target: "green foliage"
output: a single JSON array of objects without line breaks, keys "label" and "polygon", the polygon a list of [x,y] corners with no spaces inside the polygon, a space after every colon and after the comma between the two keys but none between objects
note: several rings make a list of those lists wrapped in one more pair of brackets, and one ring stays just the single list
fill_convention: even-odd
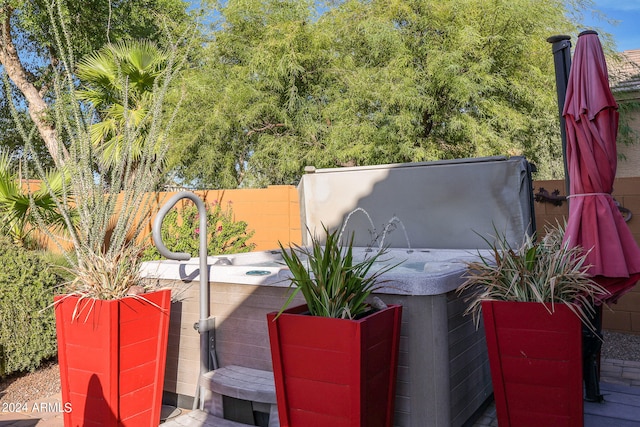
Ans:
[{"label": "green foliage", "polygon": [[588,1],[472,0],[362,0],[332,1],[230,0],[220,3],[220,18],[203,53],[201,67],[190,70],[186,78],[189,96],[187,106],[172,135],[174,143],[168,160],[184,180],[200,187],[216,188],[296,183],[306,165],[332,167],[498,155],[524,155],[538,166],[538,178],[562,177],[561,148],[552,52],[546,39],[553,34],[576,34],[576,22],[569,19],[569,11],[586,9]]},{"label": "green foliage", "polygon": [[168,55],[151,42],[142,40],[130,40],[108,45],[82,58],[77,65],[77,75],[81,81],[81,87],[78,91],[78,98],[89,103],[96,111],[98,121],[90,126],[90,132],[93,144],[102,154],[102,166],[111,167],[120,159],[124,150],[124,132],[127,126],[127,121],[131,121],[135,126],[141,129],[133,147],[132,160],[136,160],[140,155],[151,119],[148,108],[151,104],[155,80],[160,77],[165,68]]},{"label": "green foliage", "polygon": [[53,357],[57,352],[54,313],[51,308],[46,309],[53,301],[54,289],[64,281],[51,264],[40,252],[29,251],[15,245],[6,237],[0,236],[0,298],[0,369],[0,377],[16,372],[36,369],[43,360]]},{"label": "green foliage", "polygon": [[[571,245],[568,240],[563,241],[564,227],[559,224],[555,227],[547,227],[545,236],[537,243],[533,237],[526,236],[521,246],[517,248],[511,247],[504,236],[496,236],[495,243],[487,242],[490,246],[490,255],[479,255],[479,260],[469,263],[465,282],[458,289],[459,293],[471,289],[470,304],[466,313],[473,313],[478,323],[482,300],[516,301],[565,304],[587,324],[594,300],[606,296],[609,292],[593,281],[588,272],[590,266],[585,263],[587,253],[580,247]],[[552,311],[552,306],[547,306],[547,310]]]},{"label": "green foliage", "polygon": [[640,102],[627,100],[619,102],[620,121],[619,121],[618,144],[631,145],[640,143],[640,134],[633,125],[634,119],[640,111]]},{"label": "green foliage", "polygon": [[[180,28],[195,21],[187,12],[190,3],[180,0],[109,1],[99,0],[64,0],[57,2],[38,0],[8,0],[0,3],[0,21],[10,23],[9,32],[3,34],[15,47],[20,59],[20,65],[25,71],[33,88],[23,85],[13,86],[13,95],[0,88],[0,100],[13,96],[20,116],[27,116],[27,107],[34,100],[25,98],[25,91],[40,92],[40,98],[49,104],[56,101],[50,90],[53,85],[54,70],[59,67],[61,58],[65,55],[56,41],[56,32],[62,32],[62,25],[74,30],[64,47],[71,49],[77,58],[99,49],[107,43],[136,39],[143,39],[159,42],[163,47],[172,44],[164,39],[167,30],[176,38],[181,32]],[[21,145],[16,143],[15,127],[10,127],[10,132],[2,132],[9,111],[0,104],[0,144],[9,148],[13,158],[22,157],[27,160]],[[33,142],[34,148],[43,155],[40,160],[46,164],[50,155],[40,138],[36,137]],[[52,23],[48,7],[60,5],[61,20]],[[0,49],[4,48],[4,39],[0,43]],[[0,67],[0,75],[7,71]]]},{"label": "green foliage", "polygon": [[325,235],[322,239],[314,235],[309,248],[296,245],[289,251],[280,243],[281,252],[284,260],[292,275],[290,279],[293,290],[280,312],[284,311],[298,292],[302,292],[310,313],[315,316],[353,319],[365,313],[369,308],[366,298],[378,288],[378,279],[380,275],[395,267],[395,264],[368,274],[384,251],[379,251],[359,262],[353,259],[353,235],[345,248],[340,244],[338,230],[331,232],[325,227]]},{"label": "green foliage", "polygon": [[[232,203],[228,201],[226,209],[223,209],[220,202],[216,201],[210,204],[206,204],[207,218],[207,255],[216,255],[249,252],[255,248],[255,244],[247,242],[256,233],[247,229],[248,224],[244,221],[235,221],[232,208]],[[175,208],[168,212],[163,222],[161,233],[164,245],[172,252],[183,252],[188,253],[195,257],[199,256],[199,243],[200,235],[198,210],[196,206],[190,204],[185,206],[179,211]],[[150,246],[143,252],[143,260],[156,260],[163,259],[155,246]]]},{"label": "green foliage", "polygon": [[[37,228],[38,220],[53,230],[60,229],[64,226],[62,217],[58,211],[53,198],[46,188],[29,191],[25,191],[16,172],[12,169],[10,159],[7,153],[0,149],[0,232],[7,234],[11,237],[14,243],[19,245],[33,248],[38,246],[38,242],[30,237],[30,233]],[[62,190],[63,182],[61,175],[49,173],[47,178],[51,185],[51,190],[56,194],[60,195]]]},{"label": "green foliage", "polygon": [[105,2],[101,0],[66,0],[60,3],[61,16],[62,22],[52,23],[50,19],[49,8],[52,2],[39,0],[9,0],[9,9],[1,11],[12,15],[12,31],[23,36],[18,39],[18,47],[46,57],[52,53],[56,59],[63,56],[55,39],[55,31],[61,31],[62,24],[74,29],[69,46],[77,55],[81,56],[97,49],[111,41],[140,38],[155,39],[161,37],[163,20],[168,19],[178,22],[183,22],[189,19],[186,10],[189,5],[180,0],[158,0]]},{"label": "green foliage", "polygon": [[[15,126],[13,118],[12,118],[10,106],[3,89],[3,85],[0,82],[0,151],[8,153],[12,162],[12,165],[17,164],[17,159],[22,153],[24,143]],[[37,141],[36,146],[43,151],[38,154],[46,154],[46,149],[43,145],[42,141]],[[20,119],[24,121],[28,113],[22,111],[18,113],[20,115]],[[47,163],[46,167],[50,167],[52,165]]]}]

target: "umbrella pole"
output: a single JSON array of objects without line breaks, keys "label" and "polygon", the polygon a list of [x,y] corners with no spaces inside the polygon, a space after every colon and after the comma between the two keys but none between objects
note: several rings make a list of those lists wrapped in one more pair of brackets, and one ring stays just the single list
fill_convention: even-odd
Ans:
[{"label": "umbrella pole", "polygon": [[554,58],[555,73],[561,135],[562,148],[565,183],[565,195],[569,195],[569,180],[566,150],[566,135],[565,120],[563,116],[563,111],[565,102],[567,87],[571,65],[571,37],[567,35],[558,35],[547,38],[547,42],[552,43],[552,51]]},{"label": "umbrella pole", "polygon": [[602,329],[602,305],[593,306],[594,312],[589,318],[593,330],[583,324],[582,330],[583,340],[583,377],[585,385],[585,400],[592,402],[602,402],[604,399],[602,394],[600,394],[599,382],[600,376],[600,352],[603,340]]}]

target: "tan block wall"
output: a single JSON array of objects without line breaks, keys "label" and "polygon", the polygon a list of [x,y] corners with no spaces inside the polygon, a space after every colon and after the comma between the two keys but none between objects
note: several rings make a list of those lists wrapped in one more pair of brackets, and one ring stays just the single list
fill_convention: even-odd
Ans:
[{"label": "tan block wall", "polygon": [[[230,201],[236,221],[247,221],[248,229],[256,231],[249,243],[255,243],[255,251],[277,249],[279,241],[288,246],[292,243],[301,244],[300,209],[297,190],[294,186],[283,185],[281,186],[272,186],[262,189],[203,190],[194,192],[206,203],[220,202],[224,209]],[[177,192],[162,192],[157,195],[155,205],[151,209],[156,211]],[[43,245],[53,252],[60,252],[59,248],[44,235],[40,235]],[[152,217],[150,222],[139,238],[142,241],[151,235],[151,225],[156,217]],[[38,186],[38,182],[33,182],[30,187],[32,191]],[[65,250],[72,250],[72,242],[65,245]],[[183,203],[192,203],[187,199],[178,202],[178,207]]]},{"label": "tan block wall", "polygon": [[[278,241],[286,245],[293,243],[300,244],[301,240],[300,211],[297,189],[293,186],[281,185],[283,186],[270,186],[264,189],[243,189],[194,191],[206,203],[217,201],[225,208],[230,201],[236,221],[247,221],[249,231],[254,229],[255,233],[250,242],[256,245],[255,251],[278,249]],[[160,193],[159,198],[161,204],[177,193]],[[152,232],[149,226],[147,233]],[[185,203],[191,203],[188,199]]]},{"label": "tan block wall", "polygon": [[[640,144],[637,143],[632,145],[626,145],[618,144],[618,154],[623,157],[618,159],[617,175],[619,177],[635,177],[640,175]],[[638,123],[638,131],[640,134],[640,123]],[[640,122],[640,119],[635,121]]]},{"label": "tan block wall", "polygon": [[[629,145],[625,145],[621,143],[616,144],[619,158],[617,166],[616,177],[636,177],[640,176],[640,144],[637,140],[636,143]],[[636,111],[631,113],[630,119],[628,123],[629,126],[636,135],[640,135],[640,113]],[[620,99],[622,94],[619,93],[615,95],[620,103],[628,101],[635,102],[640,101],[640,95],[637,93],[625,94],[624,99]]]},{"label": "tan block wall", "polygon": [[[613,304],[608,308],[604,308],[603,328],[609,330],[640,335],[640,286],[636,285],[631,291],[620,299],[617,304]],[[632,219],[627,223],[636,241],[640,245],[640,177],[618,177],[614,184],[613,196],[621,205],[632,212]],[[556,219],[562,220],[568,216],[567,204],[563,203],[562,207],[556,207],[549,203],[541,203],[535,202],[535,216],[538,230],[543,230],[545,223],[555,223]],[[561,195],[566,195],[564,180],[556,180],[552,181],[534,181],[534,193],[538,192],[541,187],[548,191],[559,190]]]}]

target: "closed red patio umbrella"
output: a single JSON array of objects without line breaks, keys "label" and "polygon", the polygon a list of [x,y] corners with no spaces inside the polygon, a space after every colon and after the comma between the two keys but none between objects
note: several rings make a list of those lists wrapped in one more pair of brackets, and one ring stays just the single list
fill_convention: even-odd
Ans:
[{"label": "closed red patio umbrella", "polygon": [[584,31],[578,38],[571,68],[563,114],[566,123],[567,137],[567,159],[570,183],[569,217],[565,237],[574,245],[579,245],[591,252],[586,256],[591,267],[590,272],[596,280],[611,292],[605,302],[616,302],[620,296],[629,291],[640,278],[640,250],[611,196],[617,165],[616,139],[618,126],[618,107],[609,87],[607,66],[602,48],[596,31]]},{"label": "closed red patio umbrella", "polygon": [[[618,107],[609,87],[608,74],[605,58],[597,33],[593,31],[584,31],[578,38],[570,71],[563,113],[566,125],[567,145],[566,149],[569,183],[569,215],[565,236],[572,245],[578,245],[590,251],[587,255],[591,276],[611,293],[602,302],[613,303],[633,287],[640,278],[640,250],[612,197],[613,186],[617,164],[616,138],[618,127]],[[601,396],[589,396],[588,390],[587,399],[601,400]]]}]

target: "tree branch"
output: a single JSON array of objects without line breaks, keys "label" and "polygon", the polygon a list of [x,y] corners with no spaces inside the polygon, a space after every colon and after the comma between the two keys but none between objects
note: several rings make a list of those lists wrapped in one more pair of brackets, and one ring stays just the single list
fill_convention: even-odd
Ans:
[{"label": "tree branch", "polygon": [[250,136],[254,133],[261,132],[268,130],[270,130],[277,127],[283,127],[286,125],[282,123],[270,124],[272,123],[270,123],[261,128],[255,129],[248,131],[246,137]]},{"label": "tree branch", "polygon": [[0,28],[0,64],[2,64],[8,76],[24,96],[27,102],[29,113],[43,139],[46,146],[53,159],[54,163],[58,166],[62,166],[68,154],[65,147],[59,144],[55,129],[46,119],[47,114],[49,107],[38,90],[31,81],[29,74],[21,62],[13,41],[10,24],[13,8],[5,4],[4,6],[0,7]]}]

